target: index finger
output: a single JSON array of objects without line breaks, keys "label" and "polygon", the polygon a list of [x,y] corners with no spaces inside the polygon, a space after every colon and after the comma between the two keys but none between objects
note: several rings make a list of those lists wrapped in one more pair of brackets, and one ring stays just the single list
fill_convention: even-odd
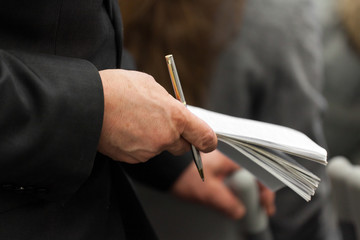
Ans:
[{"label": "index finger", "polygon": [[260,199],[261,203],[265,209],[268,215],[270,216],[274,215],[276,210],[275,203],[275,193],[273,192],[262,184],[263,183],[258,182],[259,189],[260,193]]}]

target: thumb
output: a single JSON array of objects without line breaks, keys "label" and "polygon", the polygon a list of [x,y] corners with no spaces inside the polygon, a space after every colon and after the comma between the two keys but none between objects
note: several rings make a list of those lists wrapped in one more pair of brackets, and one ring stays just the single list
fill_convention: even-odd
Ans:
[{"label": "thumb", "polygon": [[182,133],[182,137],[192,144],[198,149],[203,152],[208,152],[212,151],[216,149],[217,143],[217,139],[216,135],[209,125],[188,110],[185,111],[187,122],[184,129]]}]

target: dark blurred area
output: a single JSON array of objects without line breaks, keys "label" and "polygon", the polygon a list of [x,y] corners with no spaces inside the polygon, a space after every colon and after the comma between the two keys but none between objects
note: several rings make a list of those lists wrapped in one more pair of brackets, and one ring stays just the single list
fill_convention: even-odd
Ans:
[{"label": "dark blurred area", "polygon": [[[244,223],[227,220],[198,206],[183,206],[183,203],[140,187],[139,193],[149,211],[150,217],[163,239],[184,239],[183,230],[188,229],[186,239],[205,237],[195,229],[204,229],[213,232],[214,239],[256,239],[294,240],[298,239],[317,240],[345,240],[360,239],[360,221],[355,217],[348,216],[360,212],[354,202],[360,181],[347,181],[337,178],[339,172],[350,171],[347,177],[357,175],[351,171],[360,161],[360,58],[360,0],[224,0],[181,0],[175,1],[161,0],[155,1],[119,0],[124,22],[124,46],[133,58],[136,69],[150,74],[172,94],[172,89],[164,58],[168,53],[174,55],[188,104],[196,105],[227,114],[288,126],[301,131],[328,150],[329,156],[329,165],[333,165],[332,160],[344,155],[348,165],[334,164],[339,167],[304,165],[321,177],[322,182],[313,200],[309,204],[288,189],[281,189],[276,195],[277,214],[269,220],[268,230],[272,234],[253,236],[237,233]],[[198,228],[190,226],[185,220],[192,217],[194,212],[198,212],[192,225],[198,224]],[[340,205],[352,205],[354,209],[345,213]],[[171,208],[179,208],[178,216],[169,216]],[[161,229],[165,222],[168,226],[174,223],[176,227]],[[205,238],[212,239],[210,234]],[[340,199],[344,195],[346,200]]]}]

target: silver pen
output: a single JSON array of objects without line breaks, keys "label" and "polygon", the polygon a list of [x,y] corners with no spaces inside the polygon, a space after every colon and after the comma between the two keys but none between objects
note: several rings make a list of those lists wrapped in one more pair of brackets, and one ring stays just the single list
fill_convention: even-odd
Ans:
[{"label": "silver pen", "polygon": [[[186,103],[184,95],[182,89],[180,81],[176,68],[175,62],[172,54],[169,55],[166,55],[165,57],[169,72],[172,84],[175,94],[176,98],[180,101],[186,106]],[[200,153],[192,144],[191,147],[193,158],[202,181],[204,181],[204,177],[202,161],[201,158]]]}]

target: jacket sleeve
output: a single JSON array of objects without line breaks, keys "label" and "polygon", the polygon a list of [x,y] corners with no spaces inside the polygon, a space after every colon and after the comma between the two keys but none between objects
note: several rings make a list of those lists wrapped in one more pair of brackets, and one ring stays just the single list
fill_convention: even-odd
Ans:
[{"label": "jacket sleeve", "polygon": [[53,199],[62,196],[69,196],[74,193],[90,174],[95,156],[102,124],[103,114],[103,94],[101,81],[97,69],[90,63],[84,60],[60,57],[51,55],[40,55],[0,50],[0,183],[1,191],[45,192],[45,198]]},{"label": "jacket sleeve", "polygon": [[183,172],[190,164],[193,158],[190,152],[180,156],[175,156],[165,151],[155,157],[144,163],[134,164],[121,163],[121,164],[129,175],[134,179],[144,184],[155,188],[162,191],[167,191],[171,188],[178,178]]}]

